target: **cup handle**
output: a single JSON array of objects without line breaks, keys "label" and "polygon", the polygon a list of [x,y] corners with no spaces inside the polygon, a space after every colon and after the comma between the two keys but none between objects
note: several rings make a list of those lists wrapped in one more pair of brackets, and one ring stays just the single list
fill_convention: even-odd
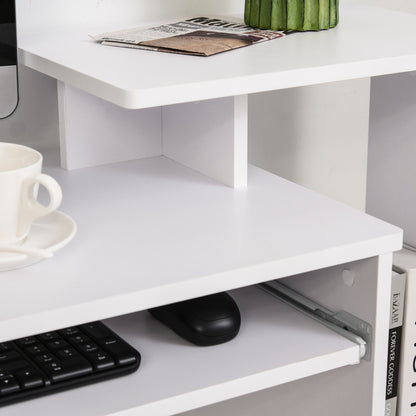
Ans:
[{"label": "cup handle", "polygon": [[[28,226],[29,228],[31,222],[37,218],[44,216],[56,210],[62,202],[62,190],[56,180],[49,176],[44,174],[39,174],[36,176],[25,179],[22,186],[22,191],[21,222],[22,235],[24,231]],[[35,187],[38,184],[43,185],[49,193],[50,199],[49,205],[45,206],[37,201],[35,191]]]}]

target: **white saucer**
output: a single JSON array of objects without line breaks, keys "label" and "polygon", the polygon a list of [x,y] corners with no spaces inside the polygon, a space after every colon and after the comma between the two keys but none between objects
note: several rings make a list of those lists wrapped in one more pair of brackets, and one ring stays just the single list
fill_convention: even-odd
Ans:
[{"label": "white saucer", "polygon": [[[56,211],[44,217],[38,218],[33,222],[28,236],[22,246],[32,247],[42,249],[46,249],[52,252],[56,252],[70,242],[76,233],[77,227],[73,219],[67,215],[59,211]],[[41,258],[24,254],[6,253],[0,253],[0,272],[25,267],[43,260]]]}]

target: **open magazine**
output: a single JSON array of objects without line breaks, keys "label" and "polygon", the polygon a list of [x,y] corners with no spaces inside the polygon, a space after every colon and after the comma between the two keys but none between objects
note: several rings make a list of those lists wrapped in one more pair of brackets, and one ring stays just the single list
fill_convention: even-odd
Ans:
[{"label": "open magazine", "polygon": [[123,30],[96,35],[91,37],[104,45],[132,48],[200,56],[208,56],[265,41],[283,37],[284,33],[280,31],[275,31],[255,29],[241,23],[206,17],[197,17],[175,23],[166,24],[146,29],[138,28]]}]

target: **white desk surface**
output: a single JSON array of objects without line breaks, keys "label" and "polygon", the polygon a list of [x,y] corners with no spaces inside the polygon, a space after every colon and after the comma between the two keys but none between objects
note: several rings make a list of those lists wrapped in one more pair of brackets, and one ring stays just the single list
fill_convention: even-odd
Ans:
[{"label": "white desk surface", "polygon": [[352,1],[345,3],[341,1],[340,24],[337,28],[327,31],[292,34],[283,38],[207,58],[186,56],[103,46],[92,41],[87,35],[108,31],[106,27],[88,27],[60,30],[51,33],[31,33],[20,37],[21,60],[25,65],[126,108],[141,108],[300,86],[408,71],[416,69],[416,15],[389,10]]},{"label": "white desk surface", "polygon": [[61,210],[73,217],[78,224],[78,232],[73,241],[52,258],[27,268],[0,273],[2,300],[0,304],[0,341],[132,312],[160,305],[253,284],[387,253],[401,248],[402,231],[398,228],[250,165],[248,187],[237,191],[163,157],[153,158],[67,172],[57,168],[47,170],[63,187],[64,200]]}]

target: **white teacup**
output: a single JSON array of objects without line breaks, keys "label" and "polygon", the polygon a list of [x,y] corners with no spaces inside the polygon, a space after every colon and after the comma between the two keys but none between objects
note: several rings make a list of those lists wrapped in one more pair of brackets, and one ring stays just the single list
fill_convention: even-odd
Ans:
[{"label": "white teacup", "polygon": [[[21,244],[28,235],[32,222],[37,218],[47,215],[57,209],[62,199],[62,191],[57,182],[51,177],[41,173],[43,156],[35,150],[25,146],[15,144],[0,142],[0,245],[12,245]],[[47,206],[40,204],[37,200],[39,184],[43,185],[49,193],[50,201]]]}]

